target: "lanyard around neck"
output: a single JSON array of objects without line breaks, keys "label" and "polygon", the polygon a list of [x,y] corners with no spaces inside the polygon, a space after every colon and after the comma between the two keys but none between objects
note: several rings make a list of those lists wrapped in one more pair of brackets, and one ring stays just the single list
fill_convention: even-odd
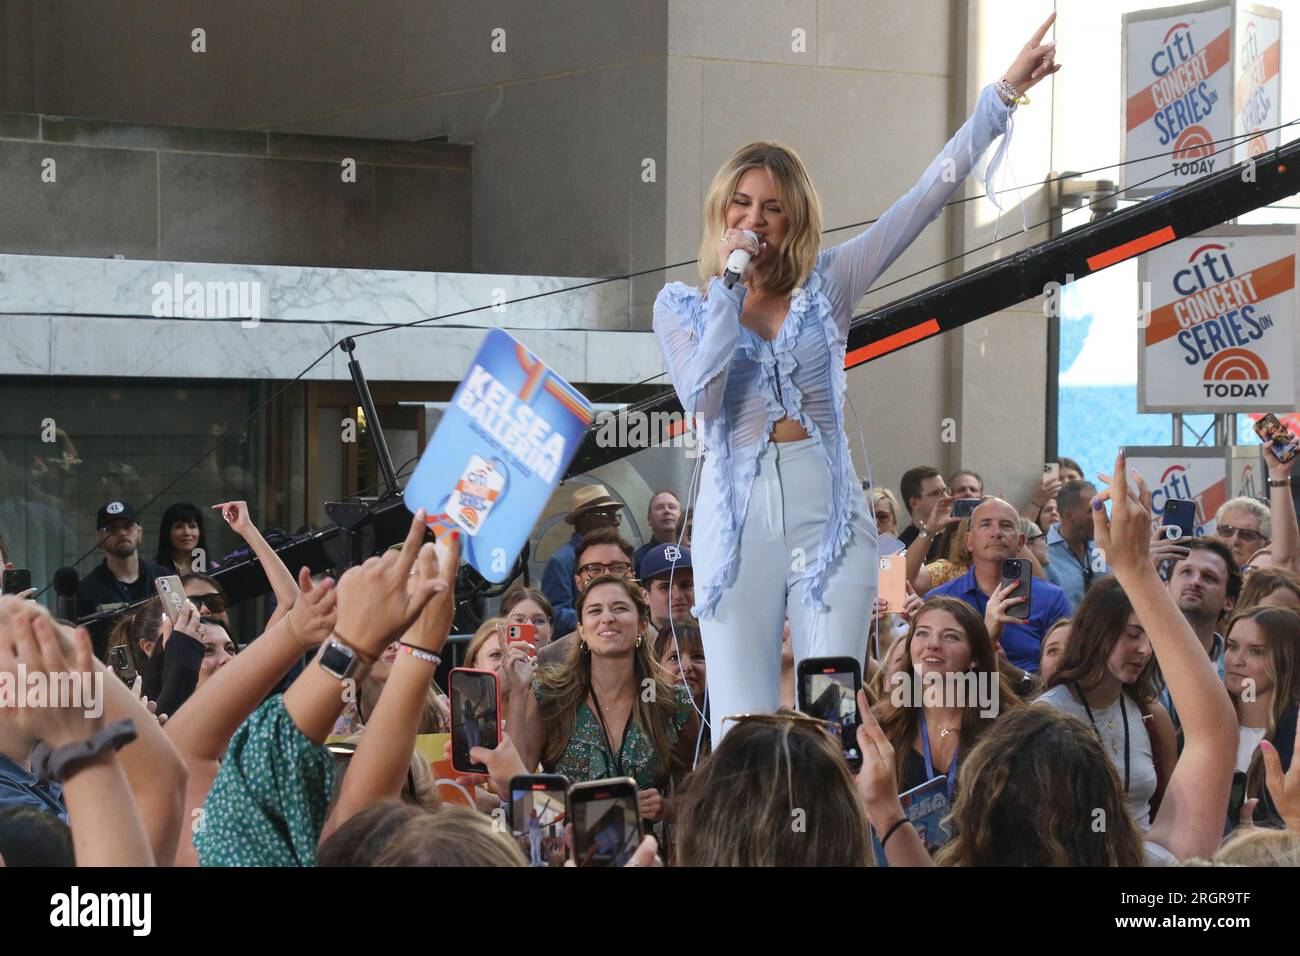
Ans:
[{"label": "lanyard around neck", "polygon": [[[1121,688],[1119,700],[1124,732],[1124,761],[1125,765],[1124,782],[1124,794],[1128,794],[1130,786],[1130,733],[1127,721],[1127,714],[1123,691]],[[1101,737],[1099,729],[1081,688],[1076,680],[1073,685],[1084,707],[1088,717],[1099,737]]]},{"label": "lanyard around neck", "polygon": [[[927,780],[934,779],[937,775],[934,767],[924,708],[921,708],[920,725],[923,754]],[[960,737],[958,744],[953,752],[946,778],[946,790],[949,803],[951,805],[955,784],[958,759],[960,747]]]}]

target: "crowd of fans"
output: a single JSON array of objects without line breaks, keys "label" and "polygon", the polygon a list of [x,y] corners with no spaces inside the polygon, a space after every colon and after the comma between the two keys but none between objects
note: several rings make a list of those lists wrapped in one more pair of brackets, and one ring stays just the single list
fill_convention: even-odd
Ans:
[{"label": "crowd of fans", "polygon": [[[404,543],[334,578],[289,572],[238,501],[213,506],[266,569],[276,605],[260,636],[240,649],[230,637],[228,601],[219,583],[190,560],[205,543],[204,509],[181,503],[166,510],[155,562],[140,556],[143,531],[130,504],[111,502],[97,516],[103,561],[81,581],[79,615],[105,615],[94,629],[75,628],[23,595],[0,597],[0,674],[102,675],[102,706],[0,707],[0,856],[6,865],[526,865],[525,836],[500,823],[513,776],[541,771],[575,782],[632,777],[645,837],[634,865],[1167,865],[1190,861],[1300,864],[1300,771],[1292,766],[1300,698],[1300,538],[1289,483],[1293,465],[1269,456],[1269,501],[1235,497],[1218,509],[1214,536],[1170,538],[1152,516],[1150,491],[1121,454],[1095,485],[1067,458],[1022,507],[987,492],[978,472],[911,468],[898,490],[869,489],[882,554],[906,554],[907,600],[901,609],[877,602],[858,700],[861,770],[855,774],[822,723],[785,707],[772,714],[711,714],[704,643],[695,620],[688,509],[669,489],[650,497],[650,537],[637,548],[620,534],[621,503],[599,484],[580,487],[565,518],[575,532],[548,562],[540,588],[514,587],[467,644],[463,666],[496,673],[504,732],[497,747],[470,751],[488,772],[441,779],[417,738],[450,729],[448,702],[435,678],[452,626],[460,542],[455,534],[433,543],[418,512]],[[939,846],[909,823],[906,794],[939,778],[950,805]],[[955,677],[993,694],[900,700],[895,688]],[[344,642],[360,665],[345,681],[313,660],[326,641]],[[150,597],[156,578],[179,573],[189,600],[175,616]],[[1003,561],[1025,558],[1034,572],[1019,585],[1003,581]],[[794,702],[794,660],[786,636],[782,702]],[[61,747],[93,743],[77,760]]]}]

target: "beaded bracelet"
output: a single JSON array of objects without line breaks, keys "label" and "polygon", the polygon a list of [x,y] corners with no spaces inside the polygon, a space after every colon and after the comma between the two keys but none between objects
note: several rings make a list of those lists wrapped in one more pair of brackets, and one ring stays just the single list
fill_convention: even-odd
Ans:
[{"label": "beaded bracelet", "polygon": [[399,642],[399,649],[404,652],[410,654],[416,658],[434,664],[435,668],[441,664],[441,657],[434,653],[405,642]]},{"label": "beaded bracelet", "polygon": [[1009,105],[1028,105],[1030,102],[1029,98],[1016,89],[1004,76],[996,82],[996,91],[1002,96],[1005,101],[1009,101]]}]

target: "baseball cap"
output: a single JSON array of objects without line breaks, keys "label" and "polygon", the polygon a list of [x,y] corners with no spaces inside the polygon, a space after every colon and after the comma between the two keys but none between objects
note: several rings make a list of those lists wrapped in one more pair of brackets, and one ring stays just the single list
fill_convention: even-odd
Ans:
[{"label": "baseball cap", "polygon": [[690,549],[673,543],[658,544],[649,551],[645,553],[641,560],[640,569],[641,580],[646,581],[672,572],[692,569]]},{"label": "baseball cap", "polygon": [[101,507],[98,512],[96,522],[96,529],[103,529],[110,521],[127,520],[135,520],[137,513],[136,509],[131,505],[119,500],[110,502]]}]

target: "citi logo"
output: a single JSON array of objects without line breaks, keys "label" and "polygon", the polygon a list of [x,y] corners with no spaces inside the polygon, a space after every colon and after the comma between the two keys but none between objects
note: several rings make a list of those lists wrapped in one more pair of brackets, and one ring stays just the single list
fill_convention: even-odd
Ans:
[{"label": "citi logo", "polygon": [[1152,508],[1154,513],[1158,515],[1163,514],[1165,500],[1169,499],[1184,500],[1195,500],[1185,465],[1173,465],[1168,468],[1160,478],[1158,487],[1152,491]]},{"label": "citi logo", "polygon": [[135,937],[148,936],[151,931],[151,893],[81,893],[78,886],[73,885],[69,893],[58,893],[51,897],[50,925],[56,927],[130,927]]}]

